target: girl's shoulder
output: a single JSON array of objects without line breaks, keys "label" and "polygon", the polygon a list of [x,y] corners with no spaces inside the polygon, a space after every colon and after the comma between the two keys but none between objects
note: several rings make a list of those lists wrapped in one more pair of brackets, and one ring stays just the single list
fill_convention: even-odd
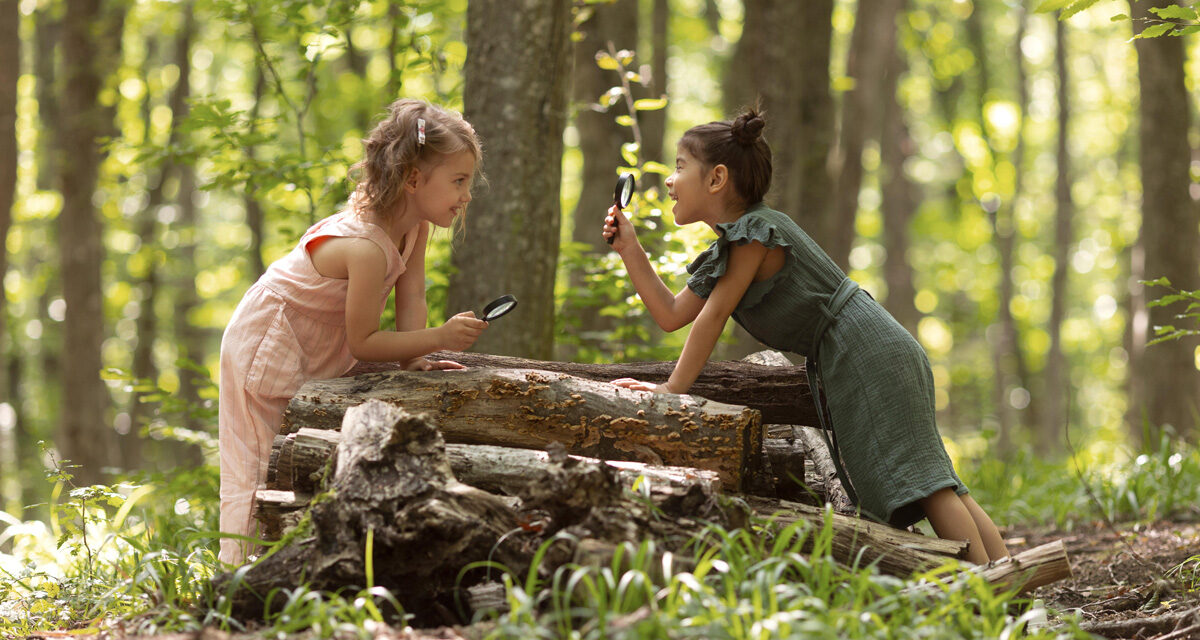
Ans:
[{"label": "girl's shoulder", "polygon": [[794,234],[799,228],[787,215],[759,203],[751,207],[736,220],[728,223],[716,224],[719,236],[716,244],[744,244],[750,242],[759,242],[768,248],[789,247],[795,244]]}]

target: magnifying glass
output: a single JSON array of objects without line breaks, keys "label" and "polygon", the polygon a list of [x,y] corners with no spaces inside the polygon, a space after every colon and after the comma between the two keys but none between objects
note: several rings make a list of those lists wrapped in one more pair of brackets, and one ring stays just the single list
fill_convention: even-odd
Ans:
[{"label": "magnifying glass", "polygon": [[[625,173],[620,175],[617,181],[614,194],[614,203],[620,211],[631,202],[635,184],[635,180],[632,174]],[[614,230],[614,234],[607,239],[607,243],[611,245],[615,237],[616,233]]]},{"label": "magnifying glass", "polygon": [[511,294],[506,294],[488,303],[484,308],[482,314],[482,319],[489,322],[503,316],[516,307],[517,303],[517,299]]}]

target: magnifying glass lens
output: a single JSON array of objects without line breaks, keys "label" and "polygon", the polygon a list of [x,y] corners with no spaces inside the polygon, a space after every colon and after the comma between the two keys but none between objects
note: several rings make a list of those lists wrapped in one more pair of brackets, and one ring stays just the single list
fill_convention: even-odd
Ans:
[{"label": "magnifying glass lens", "polygon": [[622,174],[618,179],[615,191],[615,201],[619,208],[623,208],[629,204],[631,200],[635,184],[634,177],[630,174]]},{"label": "magnifying glass lens", "polygon": [[490,321],[500,317],[511,311],[517,304],[516,298],[509,293],[489,303],[484,309],[482,316],[485,321]]}]

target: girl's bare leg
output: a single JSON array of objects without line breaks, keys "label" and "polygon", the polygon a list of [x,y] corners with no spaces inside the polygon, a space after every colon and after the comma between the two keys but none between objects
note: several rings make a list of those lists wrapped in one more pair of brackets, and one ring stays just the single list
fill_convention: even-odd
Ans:
[{"label": "girl's bare leg", "polygon": [[919,502],[939,539],[966,540],[970,543],[965,560],[977,564],[986,564],[989,560],[989,554],[976,522],[964,501],[959,498],[953,489],[945,488],[934,493]]},{"label": "girl's bare leg", "polygon": [[959,496],[961,500],[965,505],[975,523],[983,541],[989,560],[994,561],[999,560],[1009,555],[1007,548],[998,529],[986,512],[968,495]]}]

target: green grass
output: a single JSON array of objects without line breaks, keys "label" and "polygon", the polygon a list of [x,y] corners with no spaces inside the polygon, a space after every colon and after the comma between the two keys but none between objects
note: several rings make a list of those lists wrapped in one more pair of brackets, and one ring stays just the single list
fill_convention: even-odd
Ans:
[{"label": "green grass", "polygon": [[1102,457],[1084,452],[1062,461],[1044,461],[1024,451],[1008,462],[989,455],[959,463],[959,470],[977,500],[1000,525],[1052,525],[1068,531],[1080,524],[1106,519],[1115,522],[1147,522],[1165,519],[1200,520],[1200,450],[1193,446],[1171,440],[1164,436],[1156,448],[1138,452],[1121,451],[1115,447]]}]

